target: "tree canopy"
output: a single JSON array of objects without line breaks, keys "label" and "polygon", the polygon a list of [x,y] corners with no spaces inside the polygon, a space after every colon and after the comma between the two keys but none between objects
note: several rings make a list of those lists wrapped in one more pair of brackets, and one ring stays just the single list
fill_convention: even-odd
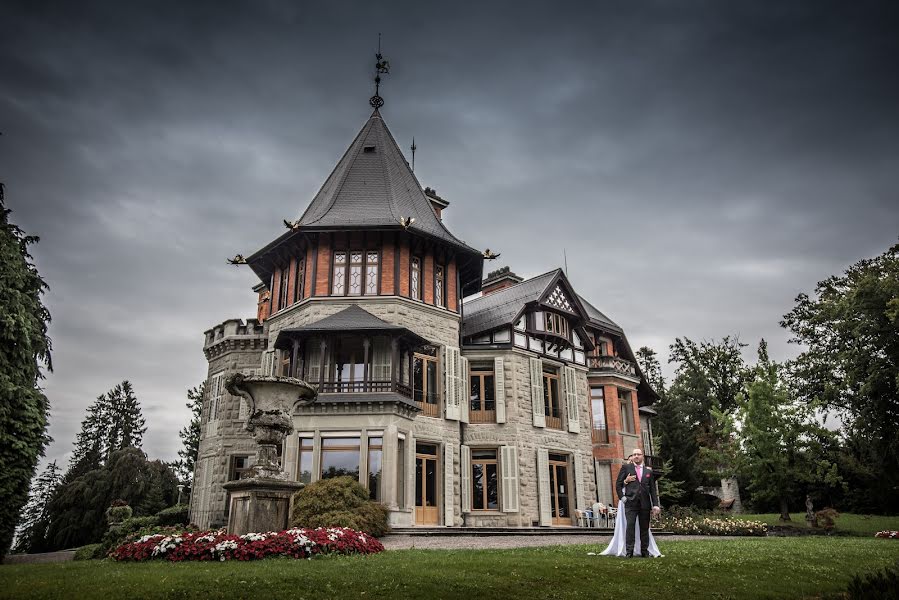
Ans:
[{"label": "tree canopy", "polygon": [[39,386],[43,367],[51,371],[51,342],[47,333],[50,315],[42,301],[42,295],[48,288],[33,263],[28,247],[38,241],[37,237],[27,235],[17,226],[9,222],[10,210],[4,205],[3,188],[0,183],[0,559],[9,548],[20,512],[28,497],[29,483],[49,438],[46,432],[49,413],[49,402]]}]

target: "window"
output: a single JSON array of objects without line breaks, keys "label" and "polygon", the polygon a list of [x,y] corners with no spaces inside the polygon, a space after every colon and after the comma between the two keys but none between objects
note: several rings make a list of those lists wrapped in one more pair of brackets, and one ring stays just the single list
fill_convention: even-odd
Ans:
[{"label": "window", "polygon": [[590,390],[591,396],[592,422],[592,438],[594,443],[608,443],[609,439],[608,436],[604,397],[604,388],[601,386],[591,386]]},{"label": "window", "polygon": [[360,442],[358,437],[354,438],[324,438],[320,441],[322,446],[321,455],[321,479],[326,479],[343,476],[349,476],[358,480],[360,468]]},{"label": "window", "polygon": [[624,390],[618,390],[618,394],[620,403],[621,415],[622,431],[633,434],[636,433],[634,421],[634,417],[631,396],[631,392]]},{"label": "window", "polygon": [[412,375],[413,389],[413,399],[421,409],[425,416],[439,417],[437,371],[437,358],[416,353],[413,357]]},{"label": "window", "polygon": [[380,255],[378,251],[351,250],[353,251],[338,251],[334,253],[331,295],[342,296],[377,295],[379,290],[379,273]]},{"label": "window", "polygon": [[444,267],[441,265],[435,265],[434,282],[434,304],[438,306],[444,306]]},{"label": "window", "polygon": [[279,284],[278,301],[277,305],[279,311],[287,306],[288,296],[289,270],[286,266],[285,268],[280,269],[279,280]]},{"label": "window", "polygon": [[410,295],[412,299],[421,300],[421,284],[422,280],[421,273],[421,259],[418,257],[412,257],[410,263]]},{"label": "window", "polygon": [[305,257],[299,257],[296,262],[295,281],[294,287],[293,304],[303,299],[305,276]]},{"label": "window", "polygon": [[291,376],[291,370],[292,352],[284,350],[279,351],[280,355],[280,365],[278,370],[278,374],[283,377],[287,377]]},{"label": "window", "polygon": [[493,332],[493,343],[507,343],[511,341],[511,334],[509,329],[499,329]]},{"label": "window", "polygon": [[379,253],[376,251],[370,251],[366,253],[366,278],[364,295],[378,295],[379,277]]},{"label": "window", "polygon": [[365,350],[362,338],[340,338],[334,353],[333,371],[331,379],[335,384],[332,391],[349,392],[360,392],[365,391],[364,379],[365,365]]},{"label": "window", "polygon": [[494,371],[472,370],[470,374],[470,392],[469,419],[471,423],[496,422],[495,390]]},{"label": "window", "polygon": [[[568,339],[569,331],[569,325],[567,319],[558,314],[549,312],[539,312],[534,314],[537,318],[538,324],[537,330],[545,330],[545,331]],[[542,328],[539,323],[541,313],[543,318]]]},{"label": "window", "polygon": [[397,479],[396,485],[397,491],[397,505],[401,508],[405,507],[405,439],[401,436],[397,441],[396,473]]},{"label": "window", "polygon": [[313,446],[313,438],[299,438],[298,467],[298,481],[308,484],[312,482]]},{"label": "window", "polygon": [[254,462],[254,457],[250,455],[233,455],[230,462],[229,477],[229,481],[238,480],[244,477],[244,473],[250,472]]},{"label": "window", "polygon": [[346,276],[347,252],[335,252],[333,260],[332,291],[332,295],[336,295],[341,296],[345,294],[346,286]]},{"label": "window", "polygon": [[368,442],[368,487],[371,500],[379,501],[381,497],[381,477],[382,469],[383,441],[383,437],[369,437]]},{"label": "window", "polygon": [[544,403],[546,425],[547,428],[562,429],[561,416],[561,406],[559,390],[559,377],[557,373],[543,372],[543,379]]},{"label": "window", "polygon": [[497,453],[496,449],[471,449],[471,460],[472,510],[498,510],[499,505],[498,498],[498,476]]}]

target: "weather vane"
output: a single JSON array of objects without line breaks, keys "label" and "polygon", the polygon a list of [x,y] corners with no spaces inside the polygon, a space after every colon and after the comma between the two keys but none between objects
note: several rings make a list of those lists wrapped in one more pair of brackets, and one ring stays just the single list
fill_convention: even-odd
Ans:
[{"label": "weather vane", "polygon": [[377,110],[384,105],[384,100],[379,94],[379,87],[381,80],[381,74],[389,74],[390,70],[389,62],[385,59],[383,57],[381,53],[381,34],[379,33],[378,51],[376,54],[376,63],[375,67],[376,71],[376,75],[374,80],[376,85],[375,95],[370,98],[370,105]]}]

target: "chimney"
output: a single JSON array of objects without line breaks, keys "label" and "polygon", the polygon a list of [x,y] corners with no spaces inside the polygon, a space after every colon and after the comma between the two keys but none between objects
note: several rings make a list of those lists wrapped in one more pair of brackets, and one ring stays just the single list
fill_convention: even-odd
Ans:
[{"label": "chimney", "polygon": [[523,278],[511,271],[509,266],[505,266],[497,270],[490,272],[482,283],[482,294],[487,295],[512,286],[523,281]]},{"label": "chimney", "polygon": [[442,198],[438,195],[436,190],[429,187],[425,187],[424,192],[431,205],[435,212],[438,219],[442,220],[442,211],[449,205],[449,201]]}]

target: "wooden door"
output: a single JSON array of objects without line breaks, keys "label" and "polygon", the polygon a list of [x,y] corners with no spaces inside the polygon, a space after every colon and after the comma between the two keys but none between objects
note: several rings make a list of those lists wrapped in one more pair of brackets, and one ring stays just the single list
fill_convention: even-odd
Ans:
[{"label": "wooden door", "polygon": [[549,461],[550,485],[552,522],[553,526],[571,526],[570,491],[567,456],[550,454]]},{"label": "wooden door", "polygon": [[415,525],[437,525],[439,521],[438,488],[438,470],[437,449],[436,445],[426,444],[417,444],[416,453],[415,509]]}]

